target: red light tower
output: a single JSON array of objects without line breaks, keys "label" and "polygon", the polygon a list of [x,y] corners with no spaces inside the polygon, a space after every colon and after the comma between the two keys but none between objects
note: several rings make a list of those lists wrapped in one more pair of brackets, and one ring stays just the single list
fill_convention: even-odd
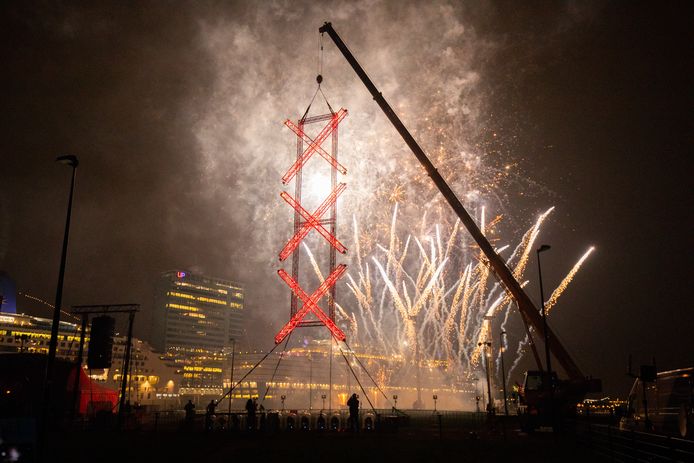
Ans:
[{"label": "red light tower", "polygon": [[[336,265],[336,251],[345,254],[347,249],[336,237],[337,199],[346,188],[346,184],[337,182],[337,173],[346,174],[346,169],[337,161],[338,147],[338,125],[347,115],[347,109],[341,109],[335,113],[331,108],[331,113],[310,117],[305,116],[295,124],[288,119],[284,124],[297,135],[297,156],[295,162],[281,179],[285,185],[295,178],[295,197],[284,191],[279,195],[294,209],[294,234],[279,253],[280,262],[292,255],[292,270],[291,275],[282,269],[278,270],[278,274],[291,290],[290,320],[275,337],[276,344],[280,343],[298,326],[326,326],[337,340],[343,341],[347,338],[344,333],[335,323],[335,284],[347,269],[345,264]],[[300,254],[297,249],[302,241],[314,229],[329,243],[329,275],[310,296],[299,286]],[[301,205],[303,168],[315,152],[331,165],[331,192],[312,214]],[[309,137],[304,130],[306,125],[328,121],[315,138]],[[328,296],[328,308],[327,315],[317,304],[327,294]],[[331,137],[330,153],[321,146]],[[310,312],[315,318],[305,319]],[[299,309],[299,300],[302,304]]]}]

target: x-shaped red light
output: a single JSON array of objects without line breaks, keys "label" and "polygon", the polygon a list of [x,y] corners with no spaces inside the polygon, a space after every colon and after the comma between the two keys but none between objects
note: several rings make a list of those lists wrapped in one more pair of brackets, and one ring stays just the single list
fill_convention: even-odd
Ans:
[{"label": "x-shaped red light", "polygon": [[347,116],[347,110],[343,108],[336,112],[324,128],[319,133],[314,140],[309,137],[298,127],[289,120],[285,121],[285,125],[295,132],[296,135],[308,143],[308,146],[282,178],[283,184],[287,184],[297,173],[310,158],[314,152],[318,152],[323,158],[342,173],[346,175],[346,169],[340,164],[320,146],[337,127],[340,122]]},{"label": "x-shaped red light", "polygon": [[284,191],[279,195],[303,217],[304,221],[302,226],[286,244],[279,254],[279,260],[283,261],[293,253],[303,239],[304,239],[313,227],[338,251],[344,254],[347,250],[345,246],[337,240],[335,236],[325,229],[319,220],[337,200],[340,194],[346,189],[346,183],[340,183],[315,211],[312,215],[302,207],[299,202]]},{"label": "x-shaped red light", "polygon": [[304,304],[274,338],[277,345],[285,339],[287,335],[297,327],[309,312],[313,312],[317,317],[331,332],[337,340],[344,341],[346,337],[343,331],[318,307],[317,303],[346,271],[347,266],[340,263],[314,292],[310,297],[291,276],[287,272],[282,269],[278,270],[279,275],[292,291]]}]

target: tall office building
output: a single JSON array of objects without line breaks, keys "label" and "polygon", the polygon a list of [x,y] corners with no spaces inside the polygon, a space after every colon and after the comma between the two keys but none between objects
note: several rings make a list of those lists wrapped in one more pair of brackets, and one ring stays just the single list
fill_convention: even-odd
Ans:
[{"label": "tall office building", "polygon": [[239,285],[230,281],[195,274],[185,271],[171,271],[161,275],[158,284],[153,321],[152,340],[154,347],[163,351],[170,349],[200,349],[212,351],[221,351],[231,346],[233,339],[239,339],[243,330],[244,289]]},{"label": "tall office building", "polygon": [[240,339],[243,333],[244,307],[244,289],[238,284],[231,281],[205,276],[193,274],[187,271],[171,271],[162,274],[159,280],[156,293],[151,342],[155,348],[165,353],[183,374],[183,388],[190,388],[190,393],[212,393],[222,386],[222,372],[234,341]]}]

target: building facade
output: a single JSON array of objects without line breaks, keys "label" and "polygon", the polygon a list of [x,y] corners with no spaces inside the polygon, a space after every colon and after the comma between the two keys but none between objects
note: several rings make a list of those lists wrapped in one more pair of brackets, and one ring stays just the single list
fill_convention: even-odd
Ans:
[{"label": "building facade", "polygon": [[[126,398],[130,401],[163,409],[179,407],[179,387],[181,383],[182,373],[165,362],[162,354],[155,352],[147,342],[133,338],[127,387]],[[52,320],[21,314],[0,314],[0,354],[18,352],[48,354],[51,332]],[[83,367],[89,376],[110,389],[120,391],[127,337],[115,334],[112,350],[112,364],[110,368],[90,370],[84,362]],[[80,338],[80,324],[60,321],[56,357],[76,363],[78,355]],[[86,333],[83,359],[86,361],[89,347],[90,333],[88,328]]]},{"label": "building facade", "polygon": [[179,270],[163,273],[158,282],[155,300],[155,306],[152,320],[151,341],[154,348],[166,354],[164,360],[183,374],[181,394],[192,395],[214,395],[222,392],[223,378],[223,370],[229,360],[232,347],[244,334],[244,289],[235,282],[191,273]]}]

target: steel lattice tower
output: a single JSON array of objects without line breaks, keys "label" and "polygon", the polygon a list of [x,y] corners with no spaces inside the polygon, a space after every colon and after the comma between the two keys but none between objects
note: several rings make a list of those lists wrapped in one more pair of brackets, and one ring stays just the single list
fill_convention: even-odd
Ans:
[{"label": "steel lattice tower", "polygon": [[[279,195],[294,209],[294,220],[293,235],[279,253],[280,263],[292,255],[291,275],[282,269],[278,270],[278,276],[291,288],[290,320],[275,337],[275,343],[280,343],[298,326],[326,326],[337,340],[343,341],[347,338],[344,333],[335,323],[335,284],[347,269],[345,264],[337,265],[336,258],[337,251],[345,255],[347,248],[336,238],[337,200],[346,188],[346,184],[337,182],[338,172],[344,175],[348,172],[338,161],[338,125],[347,115],[347,110],[343,108],[337,112],[309,117],[304,116],[296,124],[287,119],[284,124],[297,135],[297,155],[294,163],[282,178],[282,184],[287,185],[294,179],[295,189],[294,198],[285,191]],[[310,295],[305,292],[298,283],[300,272],[300,254],[297,250],[300,243],[313,229],[329,243],[329,274],[317,289]],[[330,164],[331,180],[331,192],[312,214],[302,206],[303,169],[311,157],[316,153]],[[321,131],[313,139],[304,132],[306,125],[327,122]],[[327,294],[328,296],[328,308],[327,315],[317,304]],[[331,138],[330,153],[321,146]],[[309,313],[313,313],[317,319],[304,320]]]}]

